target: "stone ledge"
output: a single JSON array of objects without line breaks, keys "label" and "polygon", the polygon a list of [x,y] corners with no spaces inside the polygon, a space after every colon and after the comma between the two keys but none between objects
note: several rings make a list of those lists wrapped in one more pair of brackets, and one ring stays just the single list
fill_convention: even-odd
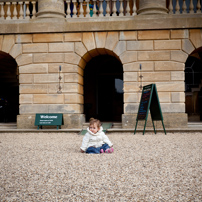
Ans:
[{"label": "stone ledge", "polygon": [[9,20],[11,21],[5,20],[0,20],[1,26],[0,33],[3,34],[38,33],[55,33],[70,32],[103,31],[112,31],[135,30],[144,30],[167,29],[178,29],[197,28],[201,28],[201,20],[202,14],[175,15],[171,15],[142,15],[121,18],[109,17],[99,18],[93,19],[95,18],[72,19],[68,21],[68,19],[52,18],[48,18],[44,19],[40,18],[36,18],[33,20],[26,21],[20,20],[15,21]]},{"label": "stone ledge", "polygon": [[[0,133],[18,133],[27,135],[29,133],[45,133],[43,134],[50,133],[65,133],[66,135],[74,133],[75,135],[79,135],[80,131],[82,130],[81,128],[63,129],[58,129],[58,131],[54,125],[54,128],[50,129],[38,129],[40,130],[34,129],[0,129]],[[202,132],[202,127],[197,127],[195,128],[166,128],[166,132],[168,136],[171,133],[176,133],[177,136],[177,133],[189,133]],[[118,135],[116,134],[122,135],[126,135],[126,133],[133,135],[134,135],[134,128],[126,129],[119,128],[117,129],[108,129],[106,133],[108,134],[106,135]],[[145,133],[146,136],[149,131],[149,134],[147,135],[155,135],[154,130],[153,128],[146,128]],[[164,131],[163,128],[161,129],[157,129],[156,131],[156,135],[164,135]],[[137,129],[135,135],[142,135],[143,131],[143,129]],[[152,133],[154,134],[151,134]]]}]

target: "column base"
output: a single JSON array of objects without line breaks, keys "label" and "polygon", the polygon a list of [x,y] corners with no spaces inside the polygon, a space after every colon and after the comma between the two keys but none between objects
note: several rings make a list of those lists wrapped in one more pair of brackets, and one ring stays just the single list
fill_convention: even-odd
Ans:
[{"label": "column base", "polygon": [[36,15],[37,18],[65,18],[65,14],[63,13],[51,11],[40,11],[42,12],[38,12]]},{"label": "column base", "polygon": [[145,15],[160,14],[167,14],[168,12],[168,10],[163,8],[153,8],[151,11],[151,8],[142,8],[144,9],[139,9],[137,13],[139,15]]},{"label": "column base", "polygon": [[[187,114],[185,113],[163,113],[163,120],[165,128],[183,128],[187,127],[188,119]],[[123,114],[122,117],[122,128],[133,128],[135,129],[136,120],[137,114]],[[153,126],[150,114],[149,113],[147,122],[146,127],[153,128]],[[138,129],[143,129],[144,127],[145,121],[138,121]],[[154,121],[155,126],[155,128],[157,123],[157,129],[160,128],[162,128],[163,129],[161,121]]]},{"label": "column base", "polygon": [[83,124],[85,121],[85,115],[83,114],[63,114],[64,126],[63,124],[62,129],[82,129]]},{"label": "column base", "polygon": [[39,1],[38,2],[38,13],[36,13],[36,17],[41,18],[63,18],[65,17],[64,8],[64,1],[62,0],[41,0]]},{"label": "column base", "polygon": [[17,115],[17,129],[35,129],[38,127],[34,125],[35,123],[35,115],[33,114],[29,115]]},{"label": "column base", "polygon": [[137,10],[137,14],[142,15],[158,14],[166,14],[168,13],[168,9],[165,7],[163,2],[158,2],[158,0],[157,1],[157,2],[148,3],[144,2],[142,2],[140,6],[138,12]]},{"label": "column base", "polygon": [[[63,119],[64,125],[61,126],[61,129],[82,129],[82,126],[85,121],[85,115],[83,114],[63,114]],[[37,129],[37,126],[33,125],[35,124],[35,114],[31,114],[33,115],[18,115],[17,118],[17,129]],[[56,128],[56,126],[43,126],[44,130],[46,128]]]}]

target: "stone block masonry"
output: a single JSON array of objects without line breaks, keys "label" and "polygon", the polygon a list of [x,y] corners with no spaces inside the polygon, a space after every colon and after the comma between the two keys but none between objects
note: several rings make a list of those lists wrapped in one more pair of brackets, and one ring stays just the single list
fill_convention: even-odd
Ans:
[{"label": "stone block masonry", "polygon": [[[168,127],[174,127],[171,123],[175,123],[175,114],[182,119],[180,123],[185,126],[187,122],[185,111],[184,76],[184,65],[189,54],[202,44],[201,30],[194,30],[182,29],[178,30],[127,31],[101,32],[89,32],[42,34],[34,34],[0,35],[0,51],[10,54],[16,61],[19,69],[20,114],[18,117],[18,128],[34,128],[32,119],[28,127],[22,119],[28,117],[34,118],[33,114],[42,112],[47,113],[63,113],[65,117],[65,128],[81,128],[85,116],[83,113],[84,103],[83,78],[86,64],[93,58],[99,55],[109,54],[113,56],[123,64],[124,96],[124,112],[122,116],[122,127],[127,128],[134,127],[135,121],[132,125],[133,120],[135,120],[139,104],[140,96],[139,87],[140,83],[139,74],[139,65],[142,64],[143,86],[152,83],[156,83],[160,101],[162,105],[162,110],[166,117],[165,124]],[[61,79],[62,94],[57,93],[59,85],[59,79],[58,69],[61,64],[62,69],[60,73]],[[74,123],[72,126],[71,117],[74,117]]]}]

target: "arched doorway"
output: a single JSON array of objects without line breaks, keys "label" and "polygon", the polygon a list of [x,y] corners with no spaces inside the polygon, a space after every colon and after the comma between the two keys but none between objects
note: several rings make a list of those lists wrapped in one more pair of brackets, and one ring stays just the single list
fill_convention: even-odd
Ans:
[{"label": "arched doorway", "polygon": [[202,121],[202,47],[197,49],[188,57],[188,58],[185,64],[185,96],[186,112],[188,115],[188,121],[191,122],[198,122]]},{"label": "arched doorway", "polygon": [[1,51],[0,52],[0,122],[16,122],[17,118],[17,116],[19,113],[19,87],[18,70],[16,61],[8,54]]},{"label": "arched doorway", "polygon": [[121,122],[121,117],[123,113],[123,69],[122,65],[120,61],[114,57],[109,55],[99,55],[90,60],[87,64],[84,71],[84,112],[86,116],[86,122],[92,117],[100,119],[101,121],[112,122]]}]

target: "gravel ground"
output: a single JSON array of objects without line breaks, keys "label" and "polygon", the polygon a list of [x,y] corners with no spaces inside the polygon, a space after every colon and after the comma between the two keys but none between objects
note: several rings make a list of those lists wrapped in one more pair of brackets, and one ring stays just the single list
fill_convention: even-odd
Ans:
[{"label": "gravel ground", "polygon": [[144,135],[138,133],[135,135],[127,133],[125,134],[109,134],[108,136],[113,143],[115,152],[111,154],[84,154],[79,152],[83,136],[75,134],[53,133],[25,133],[21,134],[9,133],[0,133],[0,201],[65,201],[85,201],[90,202],[107,201],[162,201],[160,202],[169,201],[202,201],[202,133],[169,133],[165,135],[161,133],[154,134],[149,132]]}]

